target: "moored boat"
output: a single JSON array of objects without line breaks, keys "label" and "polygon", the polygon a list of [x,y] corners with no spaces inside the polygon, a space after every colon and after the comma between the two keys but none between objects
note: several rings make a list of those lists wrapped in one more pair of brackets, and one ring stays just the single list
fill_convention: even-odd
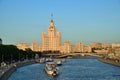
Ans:
[{"label": "moored boat", "polygon": [[57,60],[56,62],[57,66],[61,66],[62,65],[62,61],[61,60]]},{"label": "moored boat", "polygon": [[51,58],[46,58],[46,62],[53,62],[53,59]]},{"label": "moored boat", "polygon": [[41,58],[40,60],[39,58],[39,63],[41,63],[41,64],[46,62],[45,59],[46,58]]},{"label": "moored boat", "polygon": [[47,62],[45,66],[45,70],[47,74],[53,77],[57,76],[58,75],[58,71],[57,66],[55,63],[56,62]]}]

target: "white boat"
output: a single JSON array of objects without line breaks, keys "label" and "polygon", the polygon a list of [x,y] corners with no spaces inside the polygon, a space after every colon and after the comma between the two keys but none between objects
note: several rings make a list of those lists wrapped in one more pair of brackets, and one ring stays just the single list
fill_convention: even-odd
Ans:
[{"label": "white boat", "polygon": [[61,66],[62,64],[62,60],[57,60],[55,61],[57,65],[57,66]]},{"label": "white boat", "polygon": [[53,59],[51,58],[46,58],[46,62],[53,62]]},{"label": "white boat", "polygon": [[40,65],[41,64],[46,62],[45,59],[46,58],[42,58],[40,59],[39,60]]},{"label": "white boat", "polygon": [[56,64],[54,63],[56,62],[47,62],[45,66],[45,69],[46,73],[52,77],[54,77],[58,75],[58,69]]}]

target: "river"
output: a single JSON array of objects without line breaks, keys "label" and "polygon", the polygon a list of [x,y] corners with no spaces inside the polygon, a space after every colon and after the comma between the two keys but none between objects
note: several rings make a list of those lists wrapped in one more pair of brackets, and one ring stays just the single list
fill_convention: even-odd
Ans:
[{"label": "river", "polygon": [[44,68],[45,64],[34,64],[22,67],[18,69],[10,76],[8,80],[120,80],[120,67],[115,66],[107,64],[101,62],[96,59],[67,59],[63,64],[63,65],[59,67],[59,75],[57,77],[53,78],[52,78],[45,73]]}]

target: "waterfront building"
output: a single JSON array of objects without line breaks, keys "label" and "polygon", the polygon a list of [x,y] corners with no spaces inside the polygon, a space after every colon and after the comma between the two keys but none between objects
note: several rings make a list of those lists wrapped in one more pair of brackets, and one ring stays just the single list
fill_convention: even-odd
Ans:
[{"label": "waterfront building", "polygon": [[75,52],[84,52],[84,44],[79,42],[77,44],[76,42],[75,48]]},{"label": "waterfront building", "polygon": [[113,51],[116,55],[116,56],[120,57],[120,43],[113,43],[112,46],[112,51],[113,49],[112,53]]},{"label": "waterfront building", "polygon": [[39,44],[38,46],[37,42],[33,42],[30,47],[32,51],[39,51]]},{"label": "waterfront building", "polygon": [[0,46],[2,43],[2,39],[0,37]]},{"label": "waterfront building", "polygon": [[102,44],[102,48],[104,49],[111,48],[113,46],[110,44]]},{"label": "waterfront building", "polygon": [[91,48],[100,49],[102,48],[102,43],[92,43],[91,46]]},{"label": "waterfront building", "polygon": [[61,43],[61,33],[59,32],[57,32],[56,28],[52,19],[51,18],[50,24],[48,30],[48,35],[44,32],[42,32],[42,51],[60,51]]},{"label": "waterfront building", "polygon": [[75,45],[71,45],[71,53],[75,53],[76,51]]},{"label": "waterfront building", "polygon": [[112,48],[120,47],[120,43],[112,43]]},{"label": "waterfront building", "polygon": [[94,52],[99,53],[103,53],[104,54],[108,52],[108,50],[102,49],[100,50],[94,50]]},{"label": "waterfront building", "polygon": [[116,51],[114,51],[116,55],[116,56],[120,57],[120,47],[116,47],[114,50]]},{"label": "waterfront building", "polygon": [[61,51],[59,52],[64,53],[70,53],[71,51],[71,46],[70,41],[65,41],[63,46],[61,46]]},{"label": "waterfront building", "polygon": [[25,43],[21,42],[23,43],[18,43],[17,48],[23,50],[25,50],[30,47],[26,44],[28,43]]},{"label": "waterfront building", "polygon": [[91,46],[84,46],[84,51],[82,52],[87,52],[88,53],[92,51],[91,48]]}]

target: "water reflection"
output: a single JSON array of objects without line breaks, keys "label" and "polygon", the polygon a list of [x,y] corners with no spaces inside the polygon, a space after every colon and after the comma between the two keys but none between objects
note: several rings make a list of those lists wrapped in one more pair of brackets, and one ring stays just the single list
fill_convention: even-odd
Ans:
[{"label": "water reflection", "polygon": [[44,68],[44,64],[35,64],[23,67],[16,70],[11,76],[8,80],[120,80],[120,67],[118,67],[107,64],[97,61],[97,59],[71,59],[67,60],[67,61],[63,63],[63,65],[59,67],[60,71],[59,69],[59,74],[56,78],[52,78],[45,73]]}]

